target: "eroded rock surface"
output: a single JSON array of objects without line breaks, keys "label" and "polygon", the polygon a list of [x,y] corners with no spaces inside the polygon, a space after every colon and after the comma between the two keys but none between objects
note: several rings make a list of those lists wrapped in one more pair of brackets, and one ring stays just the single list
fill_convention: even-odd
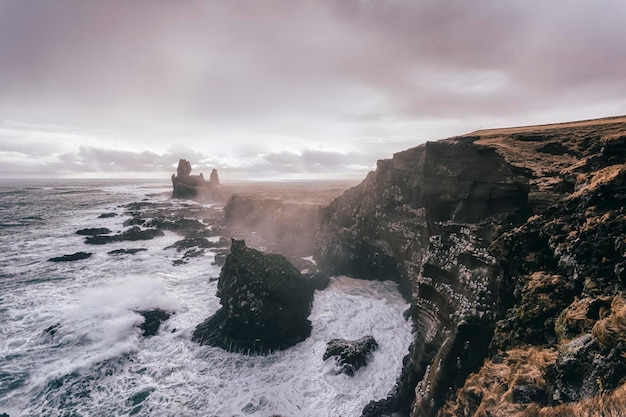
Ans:
[{"label": "eroded rock surface", "polygon": [[339,366],[339,372],[352,376],[360,368],[367,365],[368,360],[370,353],[378,348],[378,344],[373,336],[366,336],[357,340],[333,339],[328,342],[326,351],[323,356],[324,360],[334,357]]},{"label": "eroded rock surface", "polygon": [[[323,210],[316,258],[323,271],[370,279],[390,279],[396,281],[404,295],[412,301],[411,314],[416,331],[401,378],[386,400],[370,403],[363,415],[382,415],[401,410],[414,416],[451,415],[473,415],[483,400],[475,397],[463,407],[453,407],[455,399],[466,398],[464,392],[467,376],[479,374],[485,358],[496,368],[502,355],[510,359],[505,368],[515,367],[515,361],[539,359],[536,365],[527,365],[542,376],[534,382],[511,384],[516,389],[484,404],[501,404],[516,401],[542,407],[564,401],[565,385],[554,353],[572,338],[591,332],[607,312],[626,282],[624,209],[626,194],[623,184],[626,143],[626,117],[553,125],[487,130],[424,145],[395,154],[391,160],[379,161],[376,169],[361,184],[349,190]],[[614,362],[616,341],[592,352]],[[514,350],[535,345],[542,354],[527,356]],[[589,312],[581,315],[577,301],[588,298]],[[621,334],[615,324],[605,326],[608,334]]]},{"label": "eroded rock surface", "polygon": [[200,343],[220,347],[227,350],[250,354],[265,354],[273,351],[287,348],[306,339],[311,333],[311,323],[308,319],[313,301],[313,289],[299,271],[282,255],[266,254],[246,246],[244,241],[239,241],[232,239],[231,252],[227,257],[219,278],[217,295],[222,306],[215,314],[196,327],[192,339]]}]

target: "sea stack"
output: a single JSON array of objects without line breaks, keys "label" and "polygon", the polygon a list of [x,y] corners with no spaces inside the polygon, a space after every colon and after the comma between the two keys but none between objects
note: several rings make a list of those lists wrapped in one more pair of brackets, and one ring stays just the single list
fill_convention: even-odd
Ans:
[{"label": "sea stack", "polygon": [[207,191],[215,186],[220,185],[217,170],[213,169],[210,176],[210,181],[206,181],[203,174],[195,175],[191,175],[191,170],[192,170],[190,162],[184,159],[180,159],[177,168],[177,174],[172,175],[173,190],[172,197],[175,198],[194,198],[199,196],[203,191]]},{"label": "sea stack", "polygon": [[311,310],[313,298],[313,289],[299,271],[282,255],[265,253],[246,247],[245,241],[232,239],[231,254],[227,256],[219,278],[217,295],[222,306],[216,313],[197,326],[192,337],[194,341],[232,351],[250,354],[265,354],[290,347],[306,339],[311,333],[311,323],[308,319]]}]

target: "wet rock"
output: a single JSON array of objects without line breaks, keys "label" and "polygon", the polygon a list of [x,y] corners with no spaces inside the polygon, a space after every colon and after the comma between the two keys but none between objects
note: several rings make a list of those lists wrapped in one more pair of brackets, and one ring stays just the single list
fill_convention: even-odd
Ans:
[{"label": "wet rock", "polygon": [[378,344],[373,336],[369,335],[360,339],[352,341],[341,339],[333,339],[327,343],[327,348],[323,356],[324,361],[334,356],[340,368],[339,373],[344,373],[352,377],[356,371],[363,366],[366,366],[370,353],[378,348]]},{"label": "wet rock", "polygon": [[281,255],[265,253],[246,247],[245,242],[232,239],[230,252],[220,273],[217,295],[220,299],[221,308],[212,316],[197,326],[193,334],[193,340],[200,343],[220,347],[227,350],[251,354],[265,354],[275,350],[284,349],[304,340],[311,334],[311,324],[308,319],[313,301],[313,291],[299,271]]},{"label": "wet rock", "polygon": [[109,218],[116,217],[118,213],[112,212],[109,213],[104,213],[99,215],[98,218]]},{"label": "wet rock", "polygon": [[209,241],[208,239],[201,237],[196,237],[192,238],[188,238],[175,242],[174,244],[167,247],[164,249],[169,249],[174,248],[179,252],[193,247],[206,249],[207,248],[211,248],[218,247],[222,246],[226,244],[226,239],[223,238],[216,242]]},{"label": "wet rock", "polygon": [[57,330],[61,327],[61,323],[57,323],[55,324],[50,326],[44,330],[44,332],[52,337],[56,334]]},{"label": "wet rock", "polygon": [[145,320],[139,327],[142,331],[143,336],[153,336],[157,334],[159,329],[162,322],[167,320],[173,314],[159,309],[155,309],[153,310],[147,310],[137,311],[137,313],[143,316]]},{"label": "wet rock", "polygon": [[86,229],[81,229],[77,231],[76,230],[76,234],[89,236],[102,235],[110,234],[112,232],[110,229],[106,228],[84,228]]},{"label": "wet rock", "polygon": [[53,262],[68,262],[86,259],[92,256],[92,253],[81,252],[77,252],[75,253],[58,257],[49,258],[48,261]]},{"label": "wet rock", "polygon": [[107,252],[107,254],[115,256],[120,255],[124,255],[126,254],[133,255],[139,252],[143,251],[147,251],[147,249],[145,248],[133,248],[129,249],[118,249]]},{"label": "wet rock", "polygon": [[134,226],[117,235],[102,235],[90,236],[85,239],[85,243],[97,245],[110,243],[114,242],[127,241],[150,240],[156,237],[165,235],[162,231],[155,229],[142,229],[138,226]]}]

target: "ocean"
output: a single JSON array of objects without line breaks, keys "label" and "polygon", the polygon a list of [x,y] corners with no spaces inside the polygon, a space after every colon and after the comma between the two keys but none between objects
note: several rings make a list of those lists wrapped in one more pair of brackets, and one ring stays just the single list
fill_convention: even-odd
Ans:
[{"label": "ocean", "polygon": [[[219,309],[219,300],[215,295],[220,267],[214,264],[215,252],[209,250],[180,264],[175,262],[181,255],[173,248],[165,249],[183,237],[169,231],[151,240],[90,245],[76,231],[84,228],[105,227],[117,233],[127,229],[123,224],[129,217],[124,206],[134,202],[162,203],[174,208],[188,207],[192,202],[170,199],[170,181],[146,180],[0,180],[0,393],[0,412],[15,416],[247,416],[358,416],[369,401],[385,398],[395,383],[411,340],[411,324],[402,317],[408,306],[392,282],[363,281],[341,276],[332,278],[329,288],[316,292],[310,320],[314,326],[310,338],[288,349],[265,356],[248,356],[194,343],[190,339],[195,326]],[[321,360],[328,341],[334,338],[357,339],[371,333],[380,344],[367,366],[358,370],[353,377],[338,373],[335,362]],[[145,320],[137,311],[158,309],[174,312],[155,336],[143,336],[138,326]],[[90,258],[70,262],[52,262],[48,259],[82,251],[92,253]],[[111,255],[110,251],[131,248],[143,250],[133,254]],[[116,213],[106,218],[98,218],[103,213]]]}]

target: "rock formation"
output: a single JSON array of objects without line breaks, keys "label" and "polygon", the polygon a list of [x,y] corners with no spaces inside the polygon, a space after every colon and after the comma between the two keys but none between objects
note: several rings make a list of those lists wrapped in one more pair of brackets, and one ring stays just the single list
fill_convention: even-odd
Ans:
[{"label": "rock formation", "polygon": [[[618,389],[626,374],[623,343],[626,283],[625,202],[626,117],[551,125],[477,131],[471,134],[422,145],[394,155],[392,159],[379,161],[376,169],[361,184],[349,190],[323,210],[316,257],[321,268],[328,273],[341,273],[367,279],[390,279],[396,281],[404,295],[412,302],[411,314],[416,331],[400,380],[387,399],[369,404],[362,414],[374,416],[403,410],[413,416],[466,415],[513,415],[530,406],[550,416],[550,407]],[[499,378],[506,389],[499,393],[488,384]],[[595,379],[595,388],[572,393]],[[582,371],[581,379],[572,379],[571,368]],[[587,367],[575,365],[591,360]]]},{"label": "rock formation", "polygon": [[48,261],[53,262],[69,262],[86,259],[91,257],[93,253],[80,252],[76,252],[76,253],[65,255],[58,257],[49,258]]},{"label": "rock formation", "polygon": [[155,309],[151,310],[146,310],[138,311],[136,312],[144,317],[144,322],[140,324],[139,328],[141,329],[143,336],[153,336],[157,334],[159,329],[162,322],[168,320],[172,313],[167,312],[160,309]]},{"label": "rock formation", "polygon": [[273,351],[287,348],[306,339],[311,333],[311,324],[308,319],[313,301],[313,289],[299,271],[281,255],[263,253],[245,246],[245,242],[232,239],[231,252],[227,257],[219,278],[217,295],[220,299],[221,308],[212,316],[196,327],[192,339],[202,344],[218,346],[227,350],[255,354],[265,354]]},{"label": "rock formation", "polygon": [[339,372],[352,376],[360,368],[367,365],[368,358],[371,352],[378,348],[378,344],[373,336],[365,336],[365,337],[352,341],[341,339],[334,339],[328,342],[326,351],[323,356],[324,361],[334,356],[340,367]]},{"label": "rock formation", "polygon": [[172,195],[173,198],[195,198],[208,191],[212,188],[220,185],[217,170],[213,169],[210,177],[210,181],[206,181],[203,174],[195,175],[191,175],[191,170],[192,170],[190,162],[184,159],[180,159],[177,168],[177,175],[172,175],[173,190]]}]

